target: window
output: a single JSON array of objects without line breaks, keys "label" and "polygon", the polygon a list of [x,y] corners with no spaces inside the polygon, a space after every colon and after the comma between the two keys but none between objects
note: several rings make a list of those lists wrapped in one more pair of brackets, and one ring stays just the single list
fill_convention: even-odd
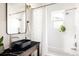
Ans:
[{"label": "window", "polygon": [[60,26],[63,25],[64,21],[64,13],[63,12],[65,11],[62,10],[60,11],[55,11],[51,13],[51,19],[53,22],[54,27],[55,29],[59,29]]}]

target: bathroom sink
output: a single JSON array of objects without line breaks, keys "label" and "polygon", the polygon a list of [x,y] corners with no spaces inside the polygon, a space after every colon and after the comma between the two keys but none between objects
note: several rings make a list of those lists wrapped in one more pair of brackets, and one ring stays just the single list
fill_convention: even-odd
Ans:
[{"label": "bathroom sink", "polygon": [[11,47],[12,50],[17,51],[25,50],[31,43],[31,40],[23,39],[18,41],[12,42]]}]

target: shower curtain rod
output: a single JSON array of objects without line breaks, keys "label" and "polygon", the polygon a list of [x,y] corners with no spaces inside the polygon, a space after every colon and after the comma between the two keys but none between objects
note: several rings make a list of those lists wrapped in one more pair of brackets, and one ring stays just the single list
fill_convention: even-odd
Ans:
[{"label": "shower curtain rod", "polygon": [[66,11],[73,10],[77,9],[77,7],[75,7],[73,8],[64,10]]},{"label": "shower curtain rod", "polygon": [[36,9],[48,6],[56,4],[57,3],[51,3],[46,5],[45,5],[34,8],[31,9]]},{"label": "shower curtain rod", "polygon": [[[51,3],[46,5],[45,5],[34,8],[31,9],[36,9],[48,6],[53,5],[58,3]],[[76,7],[73,8],[64,10],[66,11],[76,9],[78,8]]]}]

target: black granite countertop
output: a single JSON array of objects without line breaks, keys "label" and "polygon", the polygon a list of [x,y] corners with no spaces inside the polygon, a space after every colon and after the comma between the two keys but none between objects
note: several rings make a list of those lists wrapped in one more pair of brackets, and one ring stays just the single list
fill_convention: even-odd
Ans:
[{"label": "black granite countertop", "polygon": [[4,52],[0,54],[0,56],[17,56],[27,50],[34,46],[35,45],[40,43],[38,42],[32,41],[30,45],[29,45],[23,49],[19,51],[15,51],[9,48],[4,50]]}]

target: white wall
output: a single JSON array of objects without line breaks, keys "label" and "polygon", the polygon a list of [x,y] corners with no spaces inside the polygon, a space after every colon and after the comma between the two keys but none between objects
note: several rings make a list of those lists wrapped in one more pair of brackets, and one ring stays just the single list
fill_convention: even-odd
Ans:
[{"label": "white wall", "polygon": [[1,3],[0,6],[0,36],[4,36],[4,44],[5,48],[8,48],[9,44],[9,38],[7,34],[6,33],[6,8],[5,4]]},{"label": "white wall", "polygon": [[79,4],[76,6],[78,6],[76,10],[75,16],[76,14],[75,19],[76,19],[75,21],[76,33],[75,31],[76,37],[75,41],[77,42],[77,52],[79,56]]},{"label": "white wall", "polygon": [[45,55],[47,49],[46,38],[46,8],[44,7],[40,8],[34,9],[32,11],[32,38],[30,38],[34,41],[40,42],[40,53],[41,55]]},{"label": "white wall", "polygon": [[[76,11],[75,13],[76,10],[74,9],[72,10],[65,11],[65,18],[65,25],[67,29],[64,36],[64,41],[65,51],[68,52],[72,52],[72,48],[74,48],[75,38],[76,29],[75,24],[75,22],[76,18],[75,20],[76,13],[75,15]],[[66,14],[66,13],[68,13],[70,14]],[[65,43],[65,41],[66,41],[66,42]]]},{"label": "white wall", "polygon": [[[41,43],[42,39],[42,20],[43,16],[42,9],[39,8],[39,9],[32,10],[32,14],[33,12],[32,17],[32,38],[30,38],[34,41],[40,42],[40,45],[42,42]],[[41,44],[40,46],[41,48]],[[40,49],[40,51],[41,51],[41,50]]]}]

